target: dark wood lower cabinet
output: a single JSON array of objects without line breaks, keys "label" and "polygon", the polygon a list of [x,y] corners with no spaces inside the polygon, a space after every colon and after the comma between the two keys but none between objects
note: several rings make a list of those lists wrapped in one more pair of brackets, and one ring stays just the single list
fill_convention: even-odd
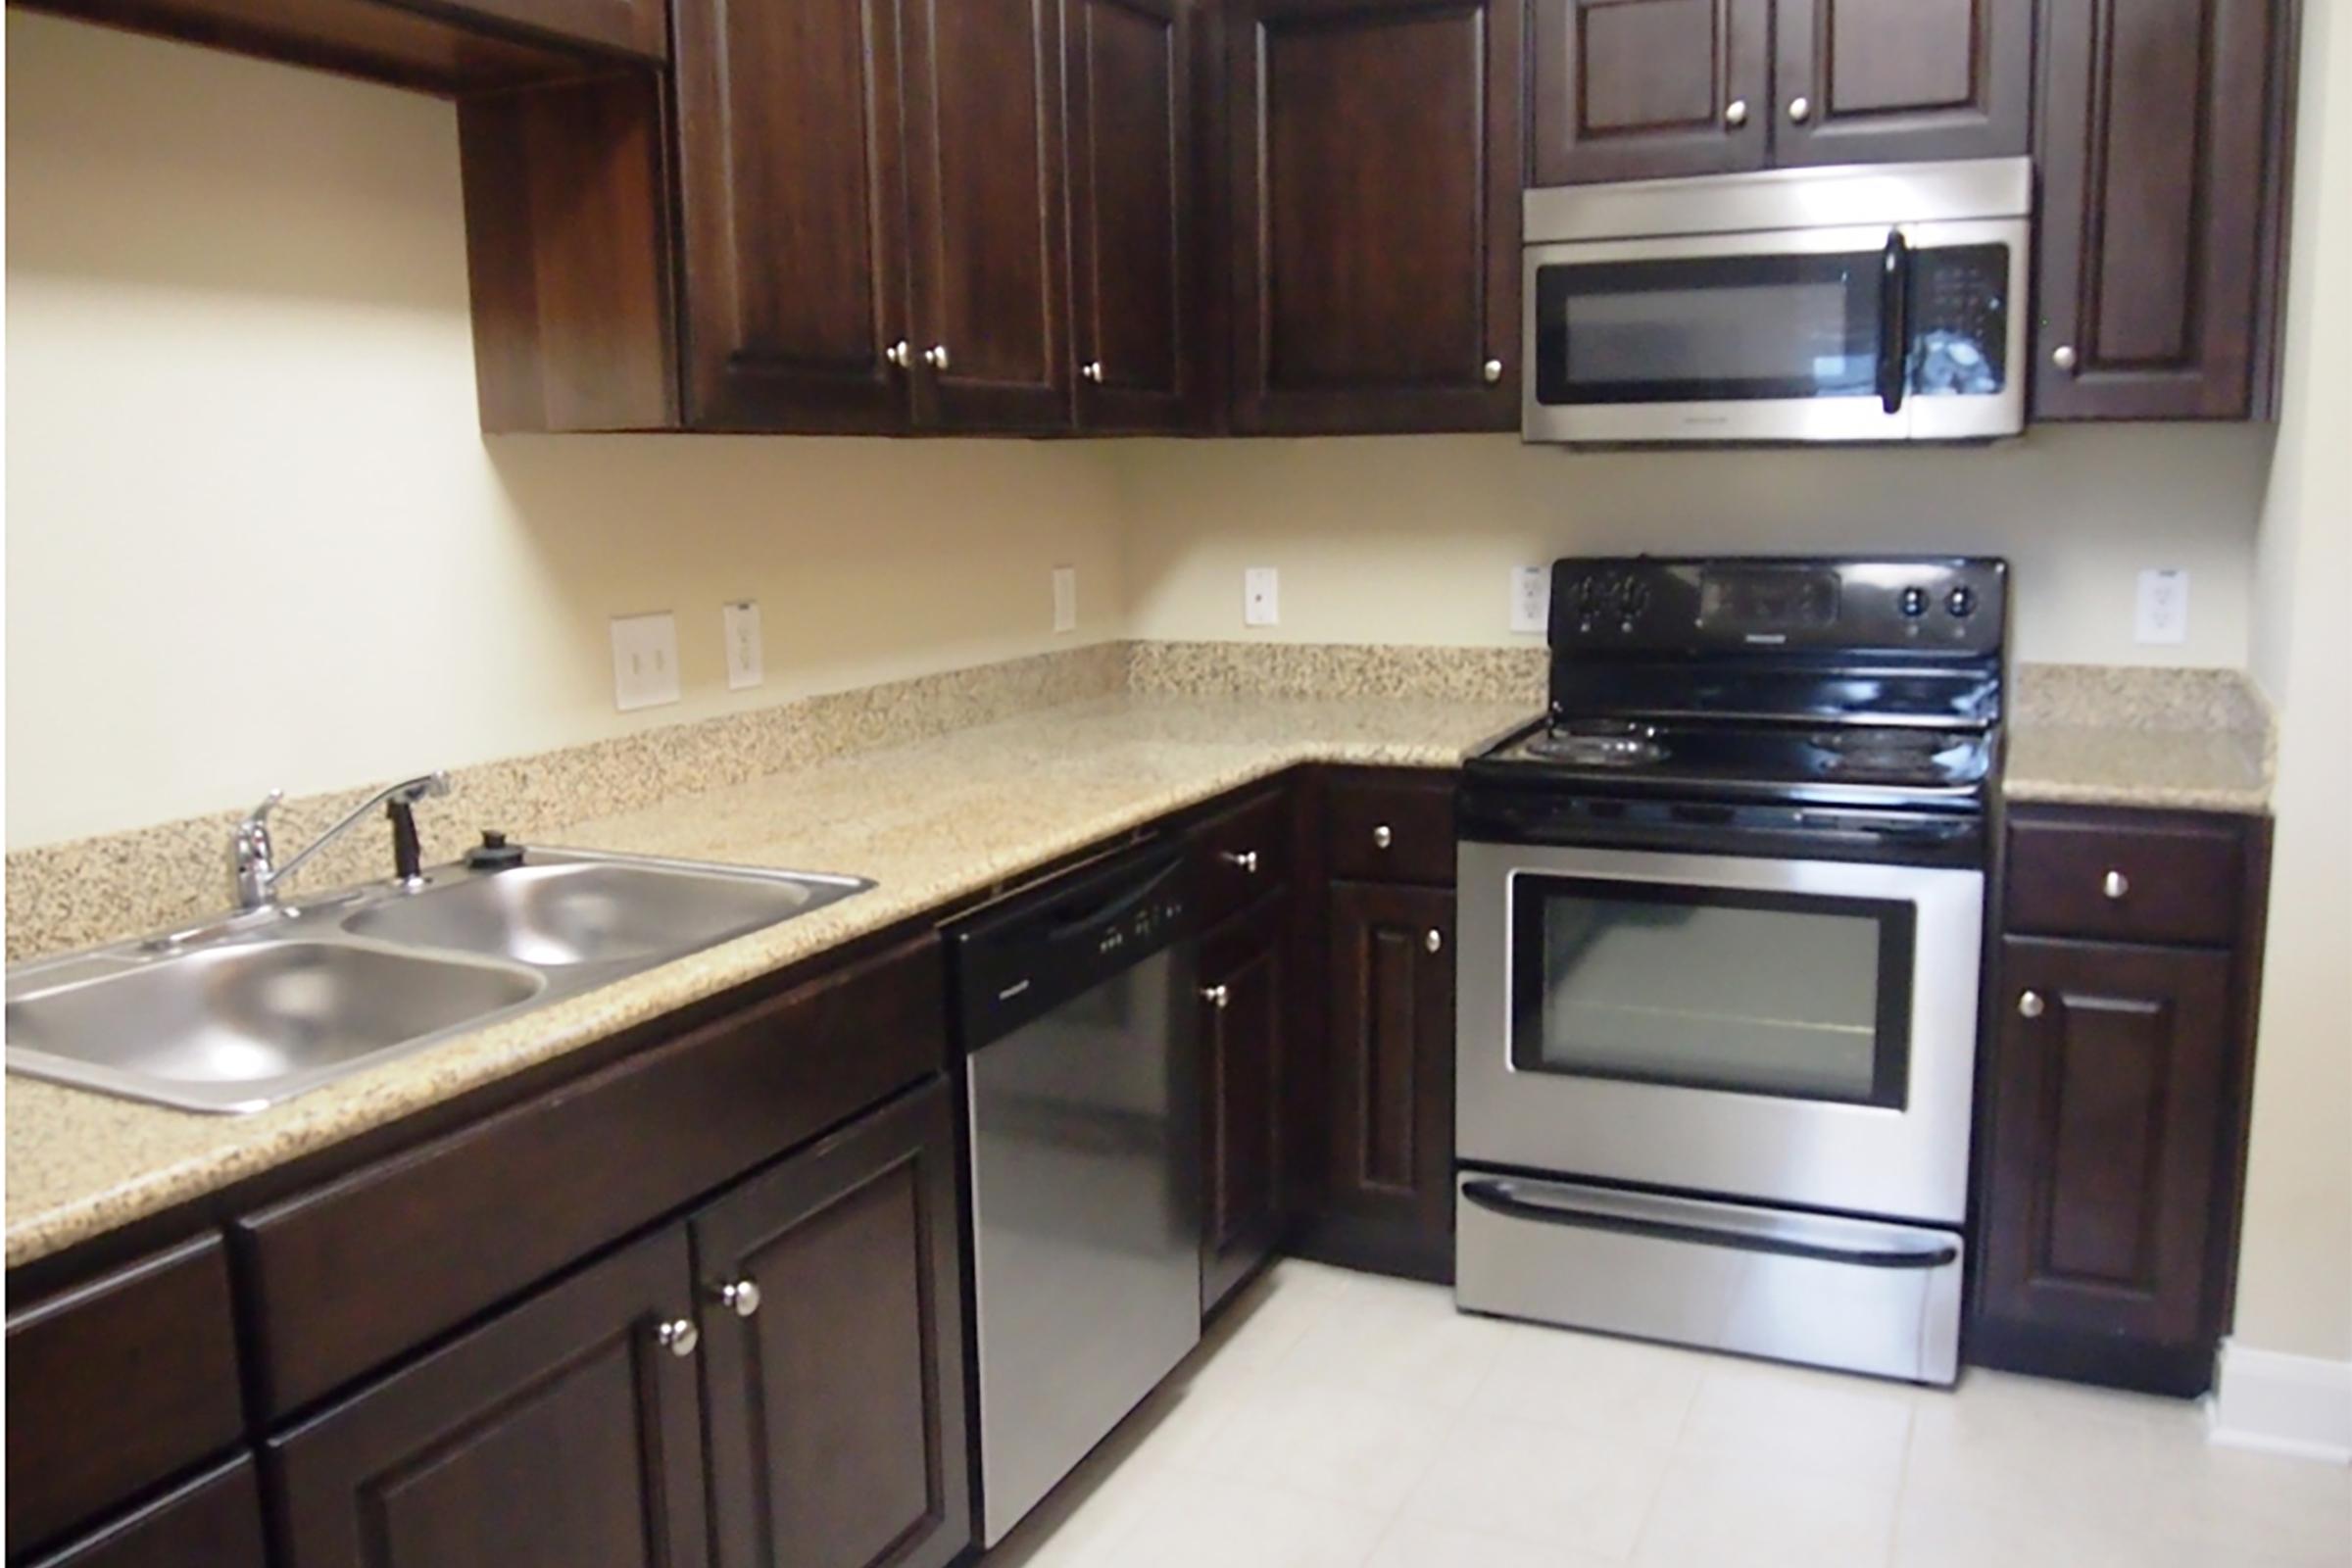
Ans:
[{"label": "dark wood lower cabinet", "polygon": [[662,1325],[693,1321],[686,1234],[674,1226],[591,1267],[270,1443],[269,1463],[281,1568],[450,1568],[461,1563],[514,1568],[699,1568],[708,1556],[702,1429],[695,1359],[661,1341]]},{"label": "dark wood lower cabinet", "polygon": [[1280,1181],[1284,1030],[1292,1007],[1286,900],[1277,895],[1218,929],[1202,942],[1200,977],[1202,990],[1203,1219],[1201,1305],[1210,1310],[1271,1254],[1281,1229]]},{"label": "dark wood lower cabinet", "polygon": [[943,1568],[971,1541],[960,1292],[960,1218],[952,1094],[943,1080],[744,1185],[692,1221],[706,1323],[705,1363],[717,1568]]},{"label": "dark wood lower cabinet", "polygon": [[1451,1279],[1454,1024],[1453,894],[1448,890],[1336,881],[1329,895],[1329,1005],[1326,1049],[1330,1163],[1316,1251],[1336,1261],[1438,1280]]},{"label": "dark wood lower cabinet", "polygon": [[32,1564],[30,1568],[266,1568],[263,1523],[254,1464],[250,1457],[241,1457],[175,1489]]}]

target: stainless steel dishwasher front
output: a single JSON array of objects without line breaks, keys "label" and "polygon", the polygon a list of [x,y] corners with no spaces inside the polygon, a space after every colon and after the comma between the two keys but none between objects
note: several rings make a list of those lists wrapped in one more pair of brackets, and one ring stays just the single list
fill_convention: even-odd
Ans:
[{"label": "stainless steel dishwasher front", "polygon": [[1119,857],[985,910],[956,935],[959,1000],[966,1030],[983,1542],[992,1547],[1197,1345],[1200,1335],[1200,1161],[1196,956],[1173,851]]}]

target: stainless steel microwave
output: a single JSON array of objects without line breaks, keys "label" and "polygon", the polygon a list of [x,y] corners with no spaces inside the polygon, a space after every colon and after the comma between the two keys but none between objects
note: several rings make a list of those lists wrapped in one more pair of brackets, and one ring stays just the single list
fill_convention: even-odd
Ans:
[{"label": "stainless steel microwave", "polygon": [[1525,195],[1523,438],[1531,442],[1599,443],[1957,441],[1994,438],[2023,430],[2032,187],[2030,160],[2015,159],[1798,170],[1529,190]]}]

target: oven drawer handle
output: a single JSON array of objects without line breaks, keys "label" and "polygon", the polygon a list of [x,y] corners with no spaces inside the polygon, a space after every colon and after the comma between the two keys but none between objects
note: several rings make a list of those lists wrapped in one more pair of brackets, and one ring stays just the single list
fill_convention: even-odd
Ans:
[{"label": "oven drawer handle", "polygon": [[1935,1269],[1958,1260],[1958,1249],[1949,1245],[1922,1250],[1878,1250],[1840,1248],[1683,1223],[1539,1204],[1512,1195],[1506,1184],[1497,1181],[1474,1180],[1464,1184],[1461,1195],[1472,1203],[1499,1215],[1571,1227],[1593,1229],[1867,1267],[1892,1269]]}]

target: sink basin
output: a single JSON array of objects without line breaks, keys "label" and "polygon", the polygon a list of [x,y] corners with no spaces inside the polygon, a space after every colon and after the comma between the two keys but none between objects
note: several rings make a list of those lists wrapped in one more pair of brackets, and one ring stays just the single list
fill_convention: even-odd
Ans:
[{"label": "sink basin", "polygon": [[352,935],[416,947],[454,950],[545,967],[655,959],[676,956],[770,925],[856,891],[857,883],[618,863],[562,862],[528,865],[436,887],[351,914],[342,924]]},{"label": "sink basin", "polygon": [[252,1108],[354,1069],[375,1054],[483,1018],[535,998],[546,982],[528,970],[458,957],[407,954],[352,944],[275,939],[185,952],[43,989],[11,990],[5,1014],[11,1069],[193,1108],[219,1110]]}]

